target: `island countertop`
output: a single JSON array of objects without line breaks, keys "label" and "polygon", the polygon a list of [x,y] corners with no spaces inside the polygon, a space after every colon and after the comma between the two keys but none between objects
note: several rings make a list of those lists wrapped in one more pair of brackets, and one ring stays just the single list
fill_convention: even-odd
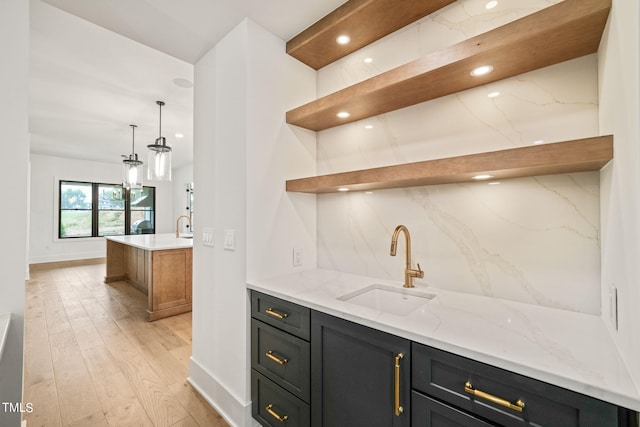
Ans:
[{"label": "island countertop", "polygon": [[602,319],[598,316],[567,311],[487,297],[460,293],[416,285],[415,290],[437,295],[422,307],[402,315],[395,315],[336,299],[373,284],[391,285],[402,289],[402,283],[328,270],[317,269],[264,280],[250,280],[246,286],[252,289],[338,317],[536,379],[640,412],[640,394]]},{"label": "island countertop", "polygon": [[106,239],[119,243],[131,246],[150,251],[189,248],[193,247],[193,239],[182,237],[177,238],[175,233],[166,233],[162,234],[148,234],[119,236],[107,236]]}]

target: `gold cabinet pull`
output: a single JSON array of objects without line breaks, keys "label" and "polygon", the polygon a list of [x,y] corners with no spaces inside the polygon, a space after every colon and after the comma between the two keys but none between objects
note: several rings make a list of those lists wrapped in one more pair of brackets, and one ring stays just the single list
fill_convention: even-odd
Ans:
[{"label": "gold cabinet pull", "polygon": [[281,365],[283,365],[287,363],[288,361],[288,359],[279,357],[274,354],[273,351],[270,350],[265,353],[265,356],[277,363]]},{"label": "gold cabinet pull", "polygon": [[265,313],[273,317],[280,319],[284,319],[288,317],[288,314],[286,313],[281,313],[271,308],[269,308],[265,310]]},{"label": "gold cabinet pull", "polygon": [[400,361],[404,356],[403,352],[395,356],[394,372],[395,384],[394,401],[395,415],[400,416],[403,412],[403,408],[400,403]]},{"label": "gold cabinet pull", "polygon": [[274,405],[270,404],[266,406],[266,409],[268,413],[279,421],[281,422],[285,422],[288,418],[288,415],[281,416],[276,412],[272,409]]},{"label": "gold cabinet pull", "polygon": [[489,401],[507,408],[520,412],[522,412],[525,405],[524,401],[520,399],[515,402],[515,404],[507,400],[479,390],[475,389],[470,381],[465,382],[465,392],[469,393],[475,396]]}]

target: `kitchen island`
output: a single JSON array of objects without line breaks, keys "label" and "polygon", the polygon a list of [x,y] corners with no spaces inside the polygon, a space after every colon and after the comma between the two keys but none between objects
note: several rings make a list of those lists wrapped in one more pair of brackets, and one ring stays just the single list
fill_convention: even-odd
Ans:
[{"label": "kitchen island", "polygon": [[115,236],[106,236],[107,252],[106,273],[104,282],[126,281],[130,284],[148,295],[147,320],[151,321],[191,311],[192,307],[192,250],[193,242],[192,238],[178,237],[174,234],[149,234],[145,235]]}]

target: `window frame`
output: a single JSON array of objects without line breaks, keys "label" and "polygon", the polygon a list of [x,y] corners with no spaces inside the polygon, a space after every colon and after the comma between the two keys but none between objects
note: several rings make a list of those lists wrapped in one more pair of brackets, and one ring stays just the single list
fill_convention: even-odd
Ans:
[{"label": "window frame", "polygon": [[[108,237],[99,235],[99,220],[100,212],[113,211],[120,211],[120,209],[100,209],[99,202],[99,190],[100,186],[121,187],[124,201],[124,207],[123,209],[125,218],[124,225],[124,234],[108,234],[112,236],[131,235],[131,190],[125,188],[120,184],[58,179],[58,202],[57,211],[58,215],[57,222],[57,239],[62,240],[101,238]],[[73,211],[71,210],[86,211],[91,211],[92,224],[91,225],[91,235],[83,236],[62,236],[62,211]],[[91,209],[62,209],[62,186],[70,184],[91,185],[92,192],[91,197],[92,198]],[[150,190],[153,194],[153,203],[150,210],[153,224],[153,231],[155,234],[156,224],[156,187],[152,186],[143,186],[143,189]]]}]

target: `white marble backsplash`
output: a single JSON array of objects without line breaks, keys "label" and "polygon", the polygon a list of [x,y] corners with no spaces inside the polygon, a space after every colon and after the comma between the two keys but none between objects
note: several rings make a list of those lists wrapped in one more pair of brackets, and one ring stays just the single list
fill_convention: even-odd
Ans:
[{"label": "white marble backsplash", "polygon": [[599,226],[599,178],[596,172],[506,180],[495,186],[484,183],[458,184],[378,191],[369,194],[362,192],[318,196],[318,223],[319,267],[402,282],[405,257],[404,236],[400,237],[397,257],[389,255],[391,236],[396,225],[405,224],[411,232],[413,265],[420,263],[426,278],[415,282],[438,288],[494,297],[587,313],[598,314],[600,309],[599,273],[600,269]]},{"label": "white marble backsplash", "polygon": [[[485,182],[435,186],[318,196],[318,267],[398,281],[403,280],[404,244],[401,240],[397,258],[389,255],[390,236],[397,224],[409,226],[413,242],[413,262],[420,262],[426,277],[419,282],[438,288],[483,295],[592,314],[600,313],[600,251],[599,172],[589,172],[506,180],[492,186]],[[317,140],[318,174],[323,174],[531,145],[536,141],[555,142],[598,135],[598,101],[597,58],[594,54],[372,118],[319,132]],[[553,1],[528,1],[525,9],[519,1],[500,0],[499,6],[491,12],[483,11],[485,2],[461,1],[325,68],[318,73],[319,95],[334,91],[371,76],[371,67],[392,68],[436,48],[451,44],[557,2]],[[361,57],[374,56],[373,64],[364,64]],[[487,97],[491,92],[500,92],[497,97]]]}]

